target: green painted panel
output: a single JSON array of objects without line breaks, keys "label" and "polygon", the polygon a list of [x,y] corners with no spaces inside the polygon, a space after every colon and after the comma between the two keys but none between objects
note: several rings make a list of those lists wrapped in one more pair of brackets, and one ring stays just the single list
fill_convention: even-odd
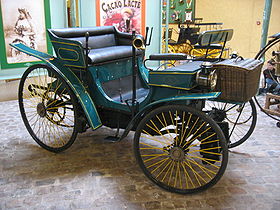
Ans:
[{"label": "green painted panel", "polygon": [[[169,18],[169,24],[172,23],[179,23],[177,22],[183,23],[190,22],[194,22],[195,14],[195,0],[163,0],[162,23],[165,24],[166,22],[166,18]],[[171,1],[169,3],[169,14],[167,14],[168,10],[167,9],[167,5],[168,7],[167,1]]]}]

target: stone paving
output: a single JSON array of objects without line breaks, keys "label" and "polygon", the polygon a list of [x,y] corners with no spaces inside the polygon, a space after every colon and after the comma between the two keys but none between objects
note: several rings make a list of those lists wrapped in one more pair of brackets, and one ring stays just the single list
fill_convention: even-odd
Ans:
[{"label": "stone paving", "polygon": [[39,147],[27,132],[21,118],[16,101],[0,102],[0,209],[141,209],[256,209],[280,209],[280,129],[275,126],[276,122],[259,112],[257,127],[249,140],[240,146],[231,150],[227,169],[221,180],[212,188],[200,193],[191,195],[181,195],[168,192],[156,186],[147,179],[137,165],[133,155],[132,146],[133,134],[129,135],[126,139],[118,143],[109,143],[102,140],[107,136],[115,133],[109,128],[101,128],[96,131],[89,131],[79,135],[76,141],[71,148],[60,154],[53,154]]}]

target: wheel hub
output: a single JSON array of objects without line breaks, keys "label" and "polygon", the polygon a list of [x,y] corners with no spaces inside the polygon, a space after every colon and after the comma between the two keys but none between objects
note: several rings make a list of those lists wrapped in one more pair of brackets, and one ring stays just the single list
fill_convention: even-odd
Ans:
[{"label": "wheel hub", "polygon": [[39,103],[37,106],[37,112],[40,117],[45,117],[47,113],[46,110],[45,105],[43,103]]},{"label": "wheel hub", "polygon": [[170,150],[170,155],[173,160],[178,161],[182,161],[184,159],[185,155],[184,150],[182,148],[178,147],[175,147]]},{"label": "wheel hub", "polygon": [[214,108],[213,107],[209,114],[210,117],[216,121],[221,122],[227,117],[225,116],[227,116],[225,111],[220,109]]}]

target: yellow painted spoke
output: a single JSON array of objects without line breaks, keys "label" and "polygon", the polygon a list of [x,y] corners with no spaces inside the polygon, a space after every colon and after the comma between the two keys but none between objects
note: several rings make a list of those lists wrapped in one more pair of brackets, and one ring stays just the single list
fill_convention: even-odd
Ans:
[{"label": "yellow painted spoke", "polygon": [[[163,123],[157,115],[156,116],[158,120],[161,124],[162,126],[166,128],[168,126],[163,124]],[[172,138],[172,137],[170,133],[168,128],[167,131],[169,135],[170,138]],[[163,114],[163,113],[162,112],[162,114]]]},{"label": "yellow painted spoke", "polygon": [[[190,140],[186,141],[186,142],[183,146],[183,147],[187,145],[188,144],[189,144],[188,148],[186,149],[188,149],[194,146],[196,146],[199,144],[192,145],[191,143],[196,140],[196,139],[202,135],[210,129],[212,128],[210,127],[206,129],[198,135],[194,137],[193,136]],[[215,132],[214,135],[213,134],[207,137],[202,140],[200,140],[200,142],[207,139],[215,135]]]},{"label": "yellow painted spoke", "polygon": [[[66,104],[65,103],[70,101],[71,103],[71,98],[67,99],[68,100],[64,100],[62,99],[64,98],[60,97],[50,103],[49,105],[48,103],[48,106],[52,106],[51,105],[59,100],[63,100],[55,105],[57,106],[55,107],[51,107],[47,109],[60,108],[66,108],[68,107],[66,106],[70,104]],[[65,90],[64,88],[63,92]]]},{"label": "yellow painted spoke", "polygon": [[[160,133],[162,132],[158,131],[152,127],[148,124],[146,124],[146,125],[157,133],[162,137],[165,139],[165,137]],[[166,144],[170,143],[170,141],[165,141],[164,144]]]},{"label": "yellow painted spoke", "polygon": [[161,148],[157,147],[155,147],[151,145],[144,143],[143,144],[142,142],[138,144],[144,145],[150,147],[148,148],[140,148],[140,150],[144,149],[142,150],[149,149],[156,149],[166,152],[166,151]]},{"label": "yellow painted spoke", "polygon": [[[173,187],[174,185],[174,189],[176,187],[177,183],[177,177],[180,179],[180,173],[179,162],[176,162],[177,168],[175,176],[175,181]],[[181,186],[182,189],[182,182],[180,186]],[[180,184],[180,180],[179,181]]]},{"label": "yellow painted spoke", "polygon": [[26,104],[27,103],[26,100],[30,102],[32,104],[37,104],[38,102],[34,99],[36,98],[30,95],[30,97],[22,95],[22,97],[25,101],[22,103]]},{"label": "yellow painted spoke", "polygon": [[170,170],[174,163],[173,159],[172,162],[169,167],[167,171],[161,181],[163,182]]},{"label": "yellow painted spoke", "polygon": [[199,119],[199,117],[197,117],[197,118],[191,129],[186,137],[186,139],[189,137],[192,131],[197,123]]},{"label": "yellow painted spoke", "polygon": [[165,117],[164,114],[165,113],[161,113],[161,114],[163,118],[164,123],[165,124],[162,126],[166,128],[170,138],[173,139],[173,138],[168,128],[167,122]]},{"label": "yellow painted spoke", "polygon": [[[187,128],[184,128],[185,118],[185,112],[183,112],[182,126],[181,134],[183,134],[185,129]],[[180,142],[180,146],[183,142],[183,135],[181,135]]]},{"label": "yellow painted spoke", "polygon": [[161,175],[164,170],[174,161],[172,160],[170,160],[160,172],[156,177],[157,178]]},{"label": "yellow painted spoke", "polygon": [[146,155],[141,155],[141,157],[150,157],[153,156],[151,157],[158,156],[156,157],[163,156],[169,156],[166,154],[148,154]]},{"label": "yellow painted spoke", "polygon": [[155,159],[160,157],[167,156],[169,155],[163,154],[161,156],[157,156],[147,159],[146,159],[143,161],[144,163]]},{"label": "yellow painted spoke", "polygon": [[[168,185],[170,185],[170,181],[174,170],[174,168],[176,164],[174,160],[171,171],[170,172],[169,180],[168,181]],[[176,180],[176,177],[175,178]]]},{"label": "yellow painted spoke", "polygon": [[[163,161],[164,159],[161,160],[152,164],[148,166],[146,167],[149,168],[150,168],[156,165],[157,165]],[[168,159],[168,158],[167,157],[167,159]]]},{"label": "yellow painted spoke", "polygon": [[201,185],[201,184],[198,178],[196,173],[198,173],[191,167],[190,163],[189,163],[185,161],[184,160],[184,164],[188,166],[188,168],[190,168],[196,180],[199,185],[200,187]]},{"label": "yellow painted spoke", "polygon": [[208,139],[214,136],[215,135],[217,134],[215,133],[212,134],[205,138],[199,141],[198,143],[189,145],[186,149],[186,150],[192,148],[190,147],[194,147],[197,146],[201,144],[201,142],[204,142]]},{"label": "yellow painted spoke", "polygon": [[210,141],[199,143],[202,144],[206,144],[210,143],[219,142],[219,140],[217,139],[215,140]]},{"label": "yellow painted spoke", "polygon": [[[47,105],[50,106],[58,101],[58,100],[61,98],[57,99],[53,101],[49,104]],[[57,87],[56,88],[53,92],[55,94],[62,84],[61,82],[60,85]],[[66,89],[65,87],[60,94],[64,94],[63,93]],[[60,103],[62,103],[61,101]]]},{"label": "yellow painted spoke", "polygon": [[62,131],[66,137],[69,137],[67,133],[66,135],[66,133],[63,128],[62,129],[59,125],[58,127],[55,122],[53,120],[49,119],[54,125],[56,125],[55,127],[57,131],[57,133],[59,136],[61,140],[61,143],[62,141],[65,145],[66,143],[62,137],[60,135],[60,131]]},{"label": "yellow painted spoke", "polygon": [[171,112],[169,110],[169,115],[173,126],[174,124],[175,126],[174,122]]},{"label": "yellow painted spoke", "polygon": [[143,130],[142,131],[148,135],[149,137],[150,135],[150,138],[145,136],[145,137],[141,135],[142,138],[144,138],[155,141],[163,145],[163,146],[167,144],[166,143],[161,141],[157,139],[155,139],[155,137],[149,134],[147,131]]},{"label": "yellow painted spoke", "polygon": [[[194,137],[198,131],[204,126],[206,122],[203,122],[201,125],[196,131],[193,135]],[[194,139],[195,139],[200,136],[204,133],[207,131],[205,131],[193,138]],[[210,130],[210,127],[209,128]]]},{"label": "yellow painted spoke", "polygon": [[166,162],[169,158],[170,157],[163,159],[158,162],[158,164],[160,163],[162,164],[158,165],[155,169],[152,170],[154,171],[151,171],[152,174]]},{"label": "yellow painted spoke", "polygon": [[[221,156],[223,154],[212,152],[207,151],[205,150],[210,150],[215,148],[206,148],[208,149],[194,150],[190,151],[189,153],[201,152],[209,154],[217,155]],[[215,147],[218,148],[222,148],[220,147]]]},{"label": "yellow painted spoke", "polygon": [[[160,134],[163,138],[167,140],[167,143],[170,143],[170,140],[163,135],[160,130],[151,119],[150,121],[153,125],[156,130],[156,132]],[[149,126],[148,123],[147,125]],[[151,127],[151,129],[152,129],[152,128]]]},{"label": "yellow painted spoke", "polygon": [[[208,161],[214,161],[218,163],[221,163],[222,161],[212,159],[199,157],[200,156],[195,156],[187,155],[192,158],[196,158],[204,161],[210,165],[218,169],[220,168],[220,167]],[[209,169],[208,169],[209,171],[211,170]],[[213,173],[215,173],[214,171]]]},{"label": "yellow painted spoke", "polygon": [[[192,117],[192,114],[190,114],[189,117],[187,124],[185,127],[185,130],[183,127],[184,133],[183,131],[182,139],[185,135],[187,130],[188,127],[189,129],[189,124]],[[186,138],[187,140],[187,137]]]},{"label": "yellow painted spoke", "polygon": [[200,181],[199,178],[205,182],[206,184],[207,182],[199,175],[200,174],[196,172],[191,165],[189,161],[189,160],[183,162],[190,168],[193,173],[195,177],[197,182],[198,182],[199,186],[203,186],[202,185]]},{"label": "yellow painted spoke", "polygon": [[176,113],[175,111],[176,115],[176,118],[175,116],[176,122],[176,126],[175,133],[176,134],[175,141],[177,146],[178,140],[178,113],[176,109]]},{"label": "yellow painted spoke", "polygon": [[185,174],[186,184],[188,189],[188,179],[189,179],[194,189],[195,186],[190,176],[185,167],[183,163],[181,161],[181,165],[184,170]]},{"label": "yellow painted spoke", "polygon": [[[195,161],[193,159],[189,159],[189,161],[195,165],[197,165],[211,180],[213,177],[209,175],[210,174],[206,172],[210,169],[208,169]],[[213,171],[210,170],[212,174]]]}]

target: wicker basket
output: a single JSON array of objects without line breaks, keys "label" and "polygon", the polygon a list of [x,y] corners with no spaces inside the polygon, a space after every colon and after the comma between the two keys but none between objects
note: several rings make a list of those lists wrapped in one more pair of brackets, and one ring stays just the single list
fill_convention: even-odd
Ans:
[{"label": "wicker basket", "polygon": [[213,66],[217,73],[218,78],[217,85],[215,91],[221,92],[221,94],[218,98],[218,100],[229,102],[241,102],[241,103],[249,101],[258,91],[260,75],[263,63],[258,60],[252,59],[245,59],[240,60],[240,59],[235,60],[231,59],[232,60],[226,60],[216,64]]}]

